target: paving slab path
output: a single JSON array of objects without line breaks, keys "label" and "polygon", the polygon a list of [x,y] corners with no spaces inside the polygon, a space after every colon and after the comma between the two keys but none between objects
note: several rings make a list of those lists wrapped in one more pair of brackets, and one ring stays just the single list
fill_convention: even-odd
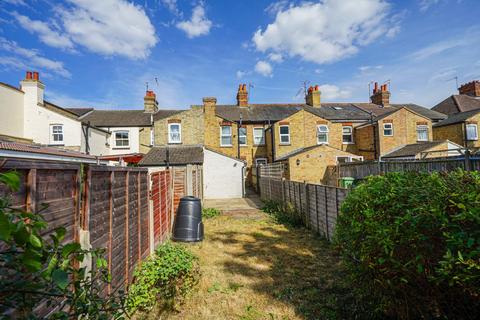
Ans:
[{"label": "paving slab path", "polygon": [[343,285],[344,274],[339,258],[332,249],[330,244],[303,228],[289,228],[274,221],[258,209],[249,208],[247,213],[242,215],[235,201],[231,207],[220,208],[225,212],[221,216],[205,220],[205,237],[204,242],[188,245],[199,258],[202,275],[198,288],[189,297],[178,313],[165,315],[152,315],[150,319],[245,319],[340,319],[350,317],[346,313],[343,298],[347,296],[350,289]]}]

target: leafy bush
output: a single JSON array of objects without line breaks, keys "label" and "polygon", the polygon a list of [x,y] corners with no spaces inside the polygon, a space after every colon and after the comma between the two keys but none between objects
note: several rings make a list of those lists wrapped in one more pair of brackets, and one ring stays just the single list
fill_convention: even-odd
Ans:
[{"label": "leafy bush", "polygon": [[129,290],[128,305],[131,310],[139,309],[146,312],[159,302],[161,309],[175,309],[182,304],[185,298],[198,283],[200,274],[198,258],[184,246],[168,242],[157,248],[155,254],[142,263],[135,271],[134,276],[134,281]]},{"label": "leafy bush", "polygon": [[376,303],[378,313],[399,318],[469,318],[475,314],[480,314],[480,172],[455,171],[448,174],[404,173],[391,173],[384,176],[370,177],[350,193],[341,207],[342,214],[337,219],[336,242],[352,275],[354,282],[363,296]]},{"label": "leafy bush", "polygon": [[[103,250],[83,250],[77,242],[64,243],[64,239],[66,232],[65,228],[58,228],[51,233],[47,242],[42,236],[49,225],[40,214],[27,212],[11,207],[10,200],[6,195],[0,195],[0,319],[37,319],[41,316],[37,311],[37,307],[43,303],[55,312],[49,316],[52,319],[101,319],[124,318],[128,315],[124,311],[124,300],[122,294],[106,297],[100,292],[110,280],[106,261],[103,257]],[[14,172],[0,173],[0,184],[5,185],[11,191],[18,191],[20,184],[19,176]],[[78,267],[76,263],[80,263],[89,255],[96,267],[89,271],[90,266]]]},{"label": "leafy bush", "polygon": [[278,202],[270,200],[264,201],[264,205],[261,210],[263,211],[272,217],[275,222],[289,226],[294,227],[300,227],[303,225],[303,221],[301,215],[295,210],[293,206],[289,203],[285,206]]},{"label": "leafy bush", "polygon": [[220,215],[221,214],[220,210],[219,210],[215,208],[203,208],[202,211],[202,217],[207,219],[212,218],[213,218]]}]

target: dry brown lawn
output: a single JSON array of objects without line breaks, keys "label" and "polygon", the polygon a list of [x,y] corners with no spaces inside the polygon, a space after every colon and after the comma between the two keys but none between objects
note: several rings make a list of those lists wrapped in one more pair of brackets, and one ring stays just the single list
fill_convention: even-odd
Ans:
[{"label": "dry brown lawn", "polygon": [[305,229],[289,228],[275,223],[267,216],[261,212],[251,215],[224,215],[205,221],[205,240],[201,243],[190,245],[192,251],[199,257],[202,275],[198,289],[191,294],[178,313],[165,315],[151,314],[150,319],[241,319],[245,320],[256,319],[339,319],[349,317],[346,306],[350,290],[344,284],[342,267],[337,257],[329,244]]}]

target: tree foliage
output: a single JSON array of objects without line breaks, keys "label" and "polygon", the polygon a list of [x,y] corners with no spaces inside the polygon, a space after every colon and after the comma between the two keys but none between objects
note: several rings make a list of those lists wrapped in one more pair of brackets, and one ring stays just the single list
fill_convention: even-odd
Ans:
[{"label": "tree foliage", "polygon": [[391,173],[384,176],[369,177],[365,182],[354,189],[343,203],[336,227],[336,242],[352,275],[354,283],[364,297],[374,302],[379,313],[401,318],[467,318],[480,313],[480,172],[455,171],[450,173]]}]

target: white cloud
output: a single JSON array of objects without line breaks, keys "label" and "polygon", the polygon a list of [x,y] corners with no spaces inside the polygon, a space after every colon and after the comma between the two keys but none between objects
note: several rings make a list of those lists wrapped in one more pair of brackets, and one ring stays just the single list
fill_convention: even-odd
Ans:
[{"label": "white cloud", "polygon": [[366,75],[372,75],[383,68],[383,65],[364,65],[366,66],[361,66],[357,69],[359,70],[361,74]]},{"label": "white cloud", "polygon": [[270,52],[279,53],[293,57],[297,56],[306,61],[314,62],[319,64],[333,62],[353,55],[358,52],[360,46],[364,46],[383,36],[392,36],[399,31],[399,24],[401,16],[390,16],[390,5],[384,0],[326,0],[318,3],[307,2],[280,10],[277,14],[274,22],[268,25],[264,30],[260,29],[255,32],[253,39],[256,49],[262,52]]},{"label": "white cloud", "polygon": [[254,68],[256,72],[266,77],[271,77],[273,72],[273,69],[270,63],[261,60],[256,63],[255,68]]},{"label": "white cloud", "polygon": [[[434,43],[429,45],[410,54],[409,57],[415,60],[422,60],[430,57],[434,55],[437,55],[451,49],[463,46],[467,46],[471,43],[470,39],[464,38],[457,38],[455,39],[451,39]],[[480,36],[480,32],[478,31],[472,31],[472,40],[476,37]]]},{"label": "white cloud", "polygon": [[246,74],[246,72],[244,71],[238,70],[236,73],[236,78],[239,79],[243,78]]},{"label": "white cloud", "polygon": [[[66,78],[70,78],[71,76],[70,72],[66,70],[62,62],[43,57],[37,49],[27,49],[19,46],[16,42],[0,37],[0,50],[14,55],[0,58],[0,64],[7,67],[25,70],[26,69],[43,69],[60,75]],[[18,66],[14,66],[16,62]]]},{"label": "white cloud", "polygon": [[206,17],[204,5],[203,3],[199,3],[193,10],[191,20],[182,21],[176,24],[177,28],[185,32],[188,38],[193,38],[209,34],[210,30],[212,26],[212,22]]},{"label": "white cloud", "polygon": [[427,11],[430,7],[439,3],[441,1],[439,0],[420,0],[418,4],[421,12]]},{"label": "white cloud", "polygon": [[288,5],[288,1],[286,0],[281,0],[279,1],[273,2],[269,5],[266,7],[265,11],[271,15],[275,15],[279,12],[285,10],[285,9]]},{"label": "white cloud", "polygon": [[136,59],[146,58],[158,41],[156,36],[154,27],[143,9],[139,6],[125,0],[68,0],[69,6],[55,6],[55,14],[50,23],[34,20],[24,16],[17,15],[17,19],[26,30],[38,34],[41,41],[50,46],[68,49],[74,49],[74,44],[82,46],[93,52],[104,55],[116,55]]},{"label": "white cloud", "polygon": [[268,57],[272,62],[276,62],[279,63],[283,62],[283,56],[281,54],[277,53],[270,53]]},{"label": "white cloud", "polygon": [[321,95],[322,99],[328,99],[333,100],[338,99],[349,98],[351,95],[350,91],[346,90],[341,90],[338,86],[329,84],[324,84],[319,86],[320,88]]},{"label": "white cloud", "polygon": [[161,0],[162,4],[173,14],[176,16],[181,16],[183,15],[181,11],[180,11],[178,7],[177,0]]},{"label": "white cloud", "polygon": [[32,20],[28,17],[14,12],[14,16],[23,28],[31,33],[37,33],[41,41],[50,46],[69,50],[73,50],[74,46],[73,42],[71,41],[69,37],[63,34],[60,34],[61,31],[57,31],[52,29],[47,23],[40,21],[36,20]]}]

